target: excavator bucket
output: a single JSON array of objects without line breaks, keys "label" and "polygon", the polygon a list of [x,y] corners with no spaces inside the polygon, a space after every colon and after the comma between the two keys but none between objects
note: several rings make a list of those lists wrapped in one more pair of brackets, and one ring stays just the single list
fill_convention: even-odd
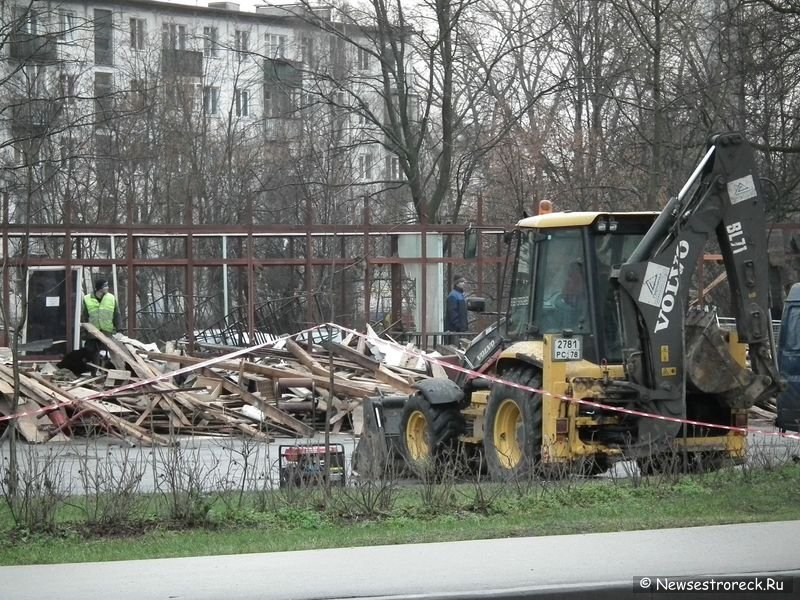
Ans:
[{"label": "excavator bucket", "polygon": [[400,424],[403,409],[409,396],[386,396],[367,398],[364,403],[364,427],[353,457],[353,468],[363,479],[379,479],[387,473],[396,469],[401,457],[399,448]]},{"label": "excavator bucket", "polygon": [[768,379],[757,375],[748,368],[743,357],[737,360],[732,351],[729,332],[723,330],[718,326],[715,313],[693,310],[687,316],[685,324],[686,330],[686,352],[687,382],[691,388],[699,392],[715,396],[726,406],[739,409],[749,408],[757,402],[769,387]]}]

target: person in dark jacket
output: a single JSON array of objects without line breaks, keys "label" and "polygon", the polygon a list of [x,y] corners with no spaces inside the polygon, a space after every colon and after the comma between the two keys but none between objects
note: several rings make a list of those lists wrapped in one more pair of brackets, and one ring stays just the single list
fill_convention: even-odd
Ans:
[{"label": "person in dark jacket", "polygon": [[457,275],[454,278],[454,283],[453,288],[448,295],[446,301],[445,330],[455,332],[466,332],[468,328],[467,306],[465,292],[466,280],[463,276]]}]

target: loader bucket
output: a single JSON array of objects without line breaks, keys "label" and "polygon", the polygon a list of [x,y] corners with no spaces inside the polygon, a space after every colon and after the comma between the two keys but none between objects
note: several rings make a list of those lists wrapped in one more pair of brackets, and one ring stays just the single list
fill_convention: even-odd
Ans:
[{"label": "loader bucket", "polygon": [[715,314],[698,311],[694,311],[686,317],[686,358],[687,380],[690,387],[699,392],[715,396],[723,405],[739,409],[750,408],[763,394],[769,383],[765,378],[755,374],[746,365],[743,355],[737,360],[732,351],[729,332],[723,330],[717,325]]},{"label": "loader bucket", "polygon": [[359,476],[368,479],[378,479],[393,471],[397,468],[395,463],[402,461],[399,448],[400,426],[403,409],[409,396],[386,396],[369,398],[364,401],[364,427],[353,457],[353,470],[357,472]]}]

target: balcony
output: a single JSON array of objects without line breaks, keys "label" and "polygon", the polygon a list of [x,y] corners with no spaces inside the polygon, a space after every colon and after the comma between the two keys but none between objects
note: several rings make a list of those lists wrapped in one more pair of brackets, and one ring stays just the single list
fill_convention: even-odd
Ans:
[{"label": "balcony", "polygon": [[272,142],[281,144],[290,143],[298,140],[302,132],[301,122],[295,119],[269,118],[263,119],[264,128],[263,130],[265,142]]},{"label": "balcony", "polygon": [[12,135],[19,138],[36,137],[44,135],[51,131],[63,107],[63,102],[46,99],[30,99],[19,104],[13,105],[11,111],[11,117]]},{"label": "balcony", "polygon": [[15,59],[27,63],[53,63],[57,61],[58,49],[57,38],[52,35],[42,35],[23,32],[14,32],[10,41],[10,56]]},{"label": "balcony", "polygon": [[263,65],[265,81],[289,89],[299,89],[302,85],[302,72],[300,69],[300,63],[283,59],[272,59],[266,58]]},{"label": "balcony", "polygon": [[198,51],[162,49],[161,54],[161,60],[162,74],[166,75],[181,76],[198,77],[203,77],[203,53]]}]

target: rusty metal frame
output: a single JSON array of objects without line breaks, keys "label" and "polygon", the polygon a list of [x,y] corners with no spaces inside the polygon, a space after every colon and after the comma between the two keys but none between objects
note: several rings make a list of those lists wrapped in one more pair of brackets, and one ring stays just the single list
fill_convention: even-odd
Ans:
[{"label": "rusty metal frame", "polygon": [[[396,322],[400,315],[400,285],[403,265],[421,264],[423,296],[425,292],[427,267],[442,263],[449,269],[461,265],[475,265],[477,276],[477,294],[485,294],[485,275],[489,269],[500,267],[505,259],[502,241],[503,227],[485,226],[483,218],[483,198],[477,197],[477,223],[485,234],[495,234],[495,244],[488,240],[479,250],[476,260],[457,257],[432,258],[427,256],[427,234],[462,235],[464,225],[423,223],[417,224],[372,224],[369,200],[364,199],[362,224],[317,224],[313,222],[311,206],[307,205],[305,222],[301,225],[278,225],[256,224],[251,217],[246,225],[155,225],[133,224],[133,207],[130,201],[127,207],[127,223],[99,225],[74,224],[71,203],[64,205],[64,223],[55,225],[8,223],[9,194],[3,194],[2,249],[5,258],[2,276],[4,306],[10,306],[10,272],[18,266],[63,266],[68,273],[74,267],[103,267],[122,266],[127,269],[127,323],[131,331],[136,331],[136,269],[152,267],[175,267],[185,269],[185,296],[192,299],[195,294],[194,269],[198,267],[238,267],[246,270],[249,332],[253,337],[256,283],[258,268],[303,266],[305,273],[305,295],[308,300],[314,292],[314,268],[324,266],[346,266],[352,264],[353,258],[345,256],[345,238],[361,238],[363,242],[363,277],[365,320],[369,317],[374,267],[390,266],[392,320]],[[63,237],[65,250],[63,258],[9,257],[10,240],[26,236],[34,238]],[[73,256],[73,241],[99,236],[110,237],[113,245],[118,240],[125,240],[126,253],[124,258],[87,259]],[[283,237],[306,240],[304,258],[255,258],[255,240],[266,237]],[[155,238],[164,236],[184,238],[185,256],[178,258],[141,258],[136,256],[136,240],[143,237]],[[196,239],[219,236],[226,250],[219,257],[197,258],[194,251]],[[401,258],[397,256],[398,240],[403,235],[421,235],[422,258]],[[317,238],[341,237],[338,256],[314,256],[314,243]],[[245,239],[245,251],[242,257],[227,258],[227,240],[235,237]],[[390,237],[388,256],[374,256],[376,237]],[[187,333],[191,345],[195,322],[195,308],[188,302],[186,315]],[[777,229],[800,232],[800,226],[790,223],[772,225]],[[425,340],[426,306],[420,305],[422,336]],[[7,345],[9,338],[9,324],[7,319],[0,334]],[[66,277],[66,297],[72,297],[72,278]],[[307,301],[307,322],[313,321],[312,302]],[[72,340],[72,321],[67,319],[67,339]],[[247,208],[247,215],[253,215],[252,199]],[[191,203],[187,199],[186,212],[191,215]],[[499,277],[497,283],[496,297],[500,297]]]},{"label": "rusty metal frame", "polygon": [[[365,321],[369,316],[373,270],[376,266],[391,266],[392,283],[399,280],[402,265],[422,264],[423,296],[428,265],[442,263],[451,266],[477,263],[478,279],[476,293],[483,293],[484,284],[483,277],[487,268],[498,265],[506,258],[499,251],[496,256],[479,256],[478,260],[458,257],[431,258],[427,256],[427,234],[462,235],[465,226],[448,224],[372,224],[368,198],[364,199],[363,222],[359,224],[313,224],[311,205],[307,207],[305,223],[301,225],[256,225],[251,218],[245,226],[179,224],[170,226],[134,224],[132,202],[127,205],[127,224],[77,225],[73,223],[70,203],[65,204],[63,225],[17,224],[8,222],[8,196],[4,195],[2,224],[4,265],[2,275],[3,301],[8,308],[10,301],[10,274],[14,268],[22,266],[64,266],[68,272],[73,267],[107,267],[119,266],[127,268],[127,323],[130,331],[136,331],[137,269],[153,267],[175,267],[184,269],[185,295],[193,299],[195,292],[194,268],[199,267],[244,267],[247,273],[249,334],[253,336],[255,282],[258,268],[267,267],[304,266],[305,275],[305,294],[309,299],[314,289],[313,272],[315,267],[352,265],[352,258],[344,256],[345,238],[357,237],[363,240],[365,258],[363,264]],[[304,258],[255,258],[254,241],[264,237],[304,237],[306,246]],[[9,256],[10,239],[63,237],[64,256],[55,258]],[[185,256],[178,258],[141,258],[136,256],[136,239],[165,237],[184,238]],[[225,245],[231,237],[245,238],[245,256],[237,258],[224,257],[198,258],[194,256],[195,240],[204,237],[220,237]],[[73,256],[73,244],[76,240],[109,236],[112,245],[125,239],[125,258],[82,258]],[[397,239],[404,235],[421,235],[421,258],[401,258],[396,255],[374,256],[373,240],[378,237],[390,236],[390,255],[397,247]],[[340,256],[330,257],[314,256],[314,241],[319,237],[341,237]],[[194,308],[190,301],[187,305],[187,334],[192,345],[195,320]],[[424,303],[420,306],[423,340],[425,336],[426,309]],[[67,276],[65,284],[67,298],[73,296],[72,279]],[[1,333],[6,344],[10,338],[9,324],[7,319]],[[72,341],[73,321],[67,319],[67,339]],[[392,285],[392,314],[399,312]],[[313,320],[311,301],[306,303],[308,322]],[[499,227],[486,233],[502,234],[504,229]],[[191,214],[191,204],[187,201],[187,214]],[[252,200],[247,213],[252,214]],[[480,213],[478,223],[483,223]],[[502,244],[495,246],[501,251]]]}]

